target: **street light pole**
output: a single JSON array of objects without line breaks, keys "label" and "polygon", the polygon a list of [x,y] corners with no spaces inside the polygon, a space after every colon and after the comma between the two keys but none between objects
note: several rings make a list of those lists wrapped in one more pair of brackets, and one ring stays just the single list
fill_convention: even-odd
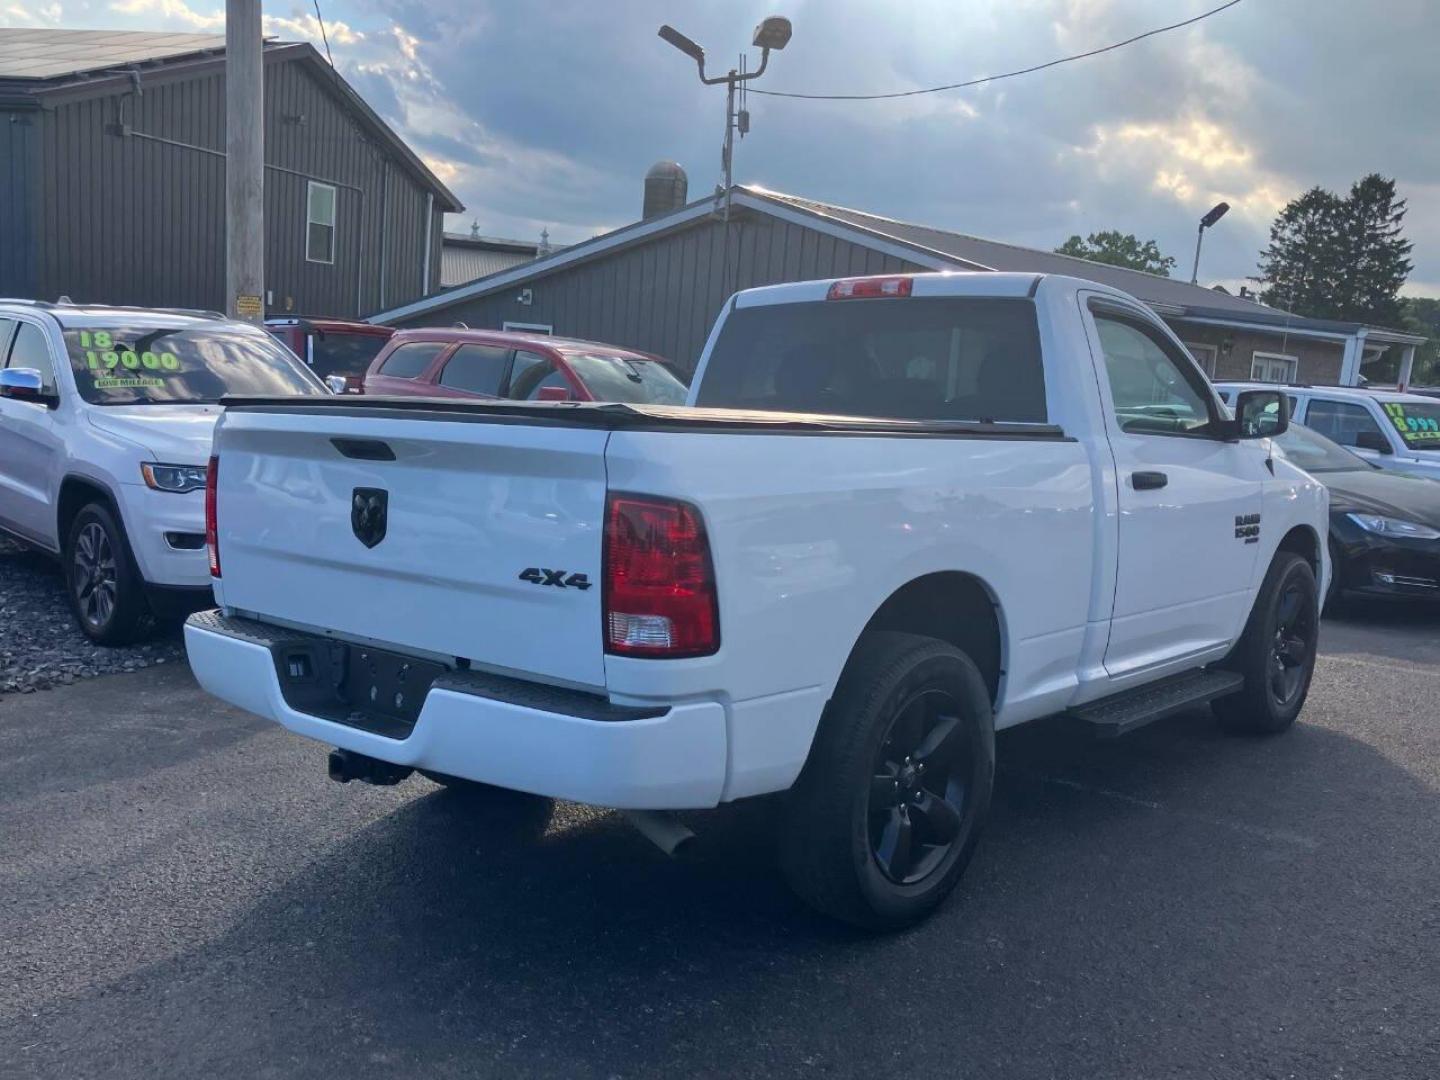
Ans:
[{"label": "street light pole", "polygon": [[1222,201],[1215,206],[1200,219],[1197,235],[1197,242],[1192,272],[1191,284],[1198,284],[1198,269],[1204,233],[1207,228],[1213,225],[1229,211],[1230,207],[1228,203]]},{"label": "street light pole", "polygon": [[225,58],[226,112],[226,230],[226,314],[261,325],[264,319],[264,193],[263,126],[263,44],[260,0],[226,0],[226,53]]},{"label": "street light pole", "polygon": [[726,132],[722,150],[723,190],[718,200],[722,220],[729,222],[733,168],[734,132],[739,128],[743,134],[749,129],[746,116],[736,116],[735,99],[738,85],[763,75],[766,69],[770,52],[783,50],[791,38],[792,28],[789,20],[779,16],[772,16],[763,20],[754,31],[751,44],[762,49],[760,64],[753,72],[730,70],[725,75],[707,76],[705,72],[705,53],[701,46],[667,24],[659,29],[658,36],[695,61],[701,82],[705,85],[726,84]]}]

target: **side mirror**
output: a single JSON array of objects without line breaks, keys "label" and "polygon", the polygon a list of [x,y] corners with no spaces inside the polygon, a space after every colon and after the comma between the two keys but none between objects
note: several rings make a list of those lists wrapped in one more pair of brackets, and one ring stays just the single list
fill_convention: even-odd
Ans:
[{"label": "side mirror", "polygon": [[1382,433],[1375,431],[1359,431],[1355,437],[1355,447],[1386,455],[1393,454],[1393,449]]},{"label": "side mirror", "polygon": [[347,393],[349,388],[347,380],[344,376],[332,374],[325,377],[324,382],[328,389],[334,394],[339,395]]},{"label": "side mirror", "polygon": [[539,390],[537,401],[563,402],[572,400],[572,395],[567,388],[559,386],[541,386]]},{"label": "side mirror", "polygon": [[42,405],[53,409],[59,402],[58,395],[44,388],[42,376],[40,370],[29,368],[8,368],[0,371],[0,397],[13,400]]},{"label": "side mirror", "polygon": [[1290,418],[1290,408],[1288,396],[1280,390],[1245,390],[1238,393],[1235,403],[1232,437],[1243,440],[1277,437],[1289,429]]}]

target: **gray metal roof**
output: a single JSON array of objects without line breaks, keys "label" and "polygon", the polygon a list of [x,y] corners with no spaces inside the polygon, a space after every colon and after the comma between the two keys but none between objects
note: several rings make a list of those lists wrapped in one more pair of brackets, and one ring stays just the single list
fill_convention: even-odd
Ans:
[{"label": "gray metal roof", "polygon": [[[855,243],[883,246],[935,269],[963,269],[1063,275],[1087,279],[1130,293],[1167,318],[1211,319],[1234,325],[1286,328],[1292,333],[1353,334],[1364,328],[1371,340],[1419,344],[1426,339],[1405,332],[1362,324],[1310,319],[1220,291],[1177,280],[1064,255],[902,221],[749,185],[738,185],[733,189],[737,206],[750,212],[790,212],[822,229],[843,230]],[[486,276],[370,317],[369,321],[381,323],[429,311],[523,281],[688,224],[709,214],[715,205],[715,196],[707,195],[677,209],[537,258],[527,265],[499,269]]]},{"label": "gray metal roof", "polygon": [[1125,291],[1147,303],[1161,307],[1211,309],[1226,316],[1266,317],[1278,314],[1273,308],[1245,299],[1179,280],[1094,262],[1079,258],[892,219],[869,213],[755,187],[743,188],[755,196],[796,208],[994,270],[1068,275],[1093,280]]},{"label": "gray metal roof", "polygon": [[164,33],[34,28],[0,28],[0,77],[20,79],[49,79],[127,65],[194,54],[225,47],[224,34]]}]

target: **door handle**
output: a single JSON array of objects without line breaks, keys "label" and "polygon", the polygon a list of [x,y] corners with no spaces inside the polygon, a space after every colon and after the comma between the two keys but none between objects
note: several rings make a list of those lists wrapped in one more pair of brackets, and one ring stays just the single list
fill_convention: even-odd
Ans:
[{"label": "door handle", "polygon": [[1168,478],[1165,473],[1157,471],[1137,471],[1132,474],[1132,483],[1135,490],[1155,490],[1163,488],[1168,484]]}]

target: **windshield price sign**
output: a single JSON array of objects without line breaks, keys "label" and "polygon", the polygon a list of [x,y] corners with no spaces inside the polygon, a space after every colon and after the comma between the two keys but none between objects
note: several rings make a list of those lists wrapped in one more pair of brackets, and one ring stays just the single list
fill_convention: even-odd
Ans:
[{"label": "windshield price sign", "polygon": [[1384,408],[1398,432],[1408,441],[1431,440],[1440,440],[1440,422],[1433,417],[1408,415],[1403,404],[1390,402],[1384,404]]},{"label": "windshield price sign", "polygon": [[97,389],[164,386],[163,379],[154,373],[180,372],[182,366],[178,357],[172,352],[136,351],[118,340],[111,332],[103,330],[81,330],[78,335],[87,366],[93,373],[94,383]]}]

